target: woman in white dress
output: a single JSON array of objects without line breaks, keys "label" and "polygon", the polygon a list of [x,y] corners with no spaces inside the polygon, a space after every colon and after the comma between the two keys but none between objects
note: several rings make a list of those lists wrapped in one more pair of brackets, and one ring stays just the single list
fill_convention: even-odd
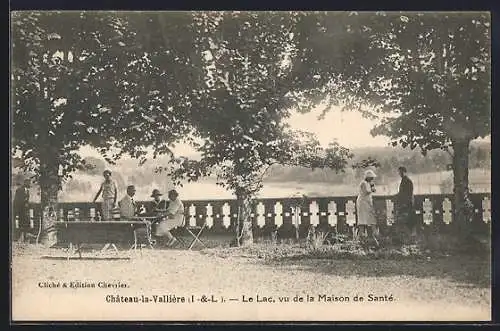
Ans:
[{"label": "woman in white dress", "polygon": [[360,183],[359,188],[359,192],[356,203],[357,211],[358,218],[357,223],[358,228],[356,232],[362,229],[365,235],[368,228],[370,228],[374,239],[378,243],[375,237],[375,228],[377,223],[374,210],[372,194],[376,191],[375,186],[373,182],[377,175],[371,170],[365,171],[364,180]]},{"label": "woman in white dress", "polygon": [[175,228],[182,226],[184,218],[184,206],[182,202],[178,197],[179,195],[176,190],[171,190],[168,192],[169,202],[168,206],[166,210],[166,217],[159,222],[156,228],[156,236],[161,237],[166,237],[167,241],[165,244],[171,247],[177,245],[177,239],[172,235],[170,231]]}]

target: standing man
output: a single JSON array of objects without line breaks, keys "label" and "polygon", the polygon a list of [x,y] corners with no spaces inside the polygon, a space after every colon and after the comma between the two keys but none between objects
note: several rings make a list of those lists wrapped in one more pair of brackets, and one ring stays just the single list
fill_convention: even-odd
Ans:
[{"label": "standing man", "polygon": [[19,229],[20,233],[19,242],[24,242],[28,233],[30,228],[29,207],[29,203],[30,193],[29,191],[31,183],[30,179],[25,179],[23,185],[18,188],[15,193],[14,200],[14,204],[13,209],[14,213],[13,218],[15,227],[15,221],[16,215],[19,219]]},{"label": "standing man", "polygon": [[410,233],[410,235],[413,239],[416,235],[416,229],[415,218],[413,214],[413,204],[414,200],[413,191],[413,183],[407,175],[407,170],[404,166],[400,166],[398,170],[401,180],[398,193],[396,197],[397,212],[398,220],[405,229],[405,233]]},{"label": "standing man", "polygon": [[115,182],[111,178],[111,171],[106,169],[103,173],[104,179],[103,183],[101,185],[99,190],[94,198],[93,203],[97,200],[99,196],[102,192],[103,203],[102,201],[102,215],[104,221],[109,221],[113,219],[112,210],[116,204],[117,196],[117,190]]}]

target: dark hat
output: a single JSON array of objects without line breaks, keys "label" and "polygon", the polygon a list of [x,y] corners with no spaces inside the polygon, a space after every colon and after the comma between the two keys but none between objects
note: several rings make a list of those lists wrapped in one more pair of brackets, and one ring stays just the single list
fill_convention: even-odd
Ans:
[{"label": "dark hat", "polygon": [[164,194],[160,193],[161,192],[157,189],[154,189],[152,192],[151,197],[161,196]]},{"label": "dark hat", "polygon": [[106,173],[110,175],[113,173],[111,171],[107,169],[108,170],[104,170],[103,173],[103,175],[106,175]]},{"label": "dark hat", "polygon": [[131,185],[127,186],[127,191],[130,190],[134,190],[135,191],[136,190],[134,185]]}]

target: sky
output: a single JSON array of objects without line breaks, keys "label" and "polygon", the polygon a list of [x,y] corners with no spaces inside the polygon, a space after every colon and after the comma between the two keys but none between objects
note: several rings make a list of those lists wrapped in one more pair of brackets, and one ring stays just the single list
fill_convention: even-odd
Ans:
[{"label": "sky", "polygon": [[321,144],[325,147],[331,141],[336,140],[341,145],[348,148],[365,147],[376,147],[387,146],[389,142],[389,138],[382,136],[375,137],[371,136],[370,131],[377,123],[369,119],[363,118],[359,112],[355,111],[346,111],[342,112],[337,109],[332,109],[322,120],[318,120],[318,117],[321,113],[320,109],[304,114],[296,114],[290,118],[289,123],[293,128],[312,132],[316,134]]}]

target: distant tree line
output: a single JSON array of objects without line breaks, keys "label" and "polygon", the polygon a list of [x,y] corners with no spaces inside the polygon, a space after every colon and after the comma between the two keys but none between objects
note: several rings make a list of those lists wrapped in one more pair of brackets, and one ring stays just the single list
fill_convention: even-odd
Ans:
[{"label": "distant tree line", "polygon": [[[376,170],[380,181],[397,177],[397,168],[400,166],[405,166],[411,174],[418,174],[442,171],[448,171],[451,163],[451,157],[446,151],[440,150],[435,150],[431,151],[424,156],[418,150],[400,149],[390,147],[380,148],[353,149],[354,157],[354,161],[365,159],[369,157],[375,158],[380,163]],[[345,174],[338,174],[327,169],[322,169],[314,171],[307,168],[275,166],[266,178],[267,181],[278,182],[296,181],[301,182],[325,182],[337,184],[347,184],[352,182],[354,178],[358,177],[361,172],[351,169],[347,169]],[[471,144],[469,159],[470,169],[479,168],[487,169],[491,168],[491,147],[490,143],[476,143]]]}]

